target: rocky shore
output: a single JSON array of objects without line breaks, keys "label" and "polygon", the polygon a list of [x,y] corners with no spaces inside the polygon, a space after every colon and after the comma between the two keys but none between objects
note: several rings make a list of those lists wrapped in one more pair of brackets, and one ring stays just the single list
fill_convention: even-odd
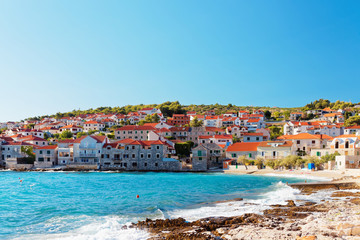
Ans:
[{"label": "rocky shore", "polygon": [[247,213],[241,216],[228,217],[204,218],[193,222],[189,222],[182,218],[161,220],[163,219],[152,220],[148,219],[132,225],[131,227],[149,231],[152,235],[151,239],[164,239],[168,240],[177,239],[185,239],[189,240],[202,239],[290,239],[360,239],[360,191],[357,179],[351,180],[347,179],[346,181],[340,181],[324,183],[293,184],[293,187],[300,189],[304,195],[308,195],[315,194],[320,191],[326,191],[330,199],[317,202],[307,201],[295,201],[289,200],[286,205],[273,205],[270,209],[264,210],[262,214]]}]

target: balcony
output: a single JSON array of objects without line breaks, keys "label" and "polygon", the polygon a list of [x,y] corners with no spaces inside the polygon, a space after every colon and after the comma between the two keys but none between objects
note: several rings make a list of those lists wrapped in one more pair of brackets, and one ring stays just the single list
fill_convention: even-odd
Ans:
[{"label": "balcony", "polygon": [[92,158],[96,157],[96,153],[80,153],[80,157],[87,157]]}]

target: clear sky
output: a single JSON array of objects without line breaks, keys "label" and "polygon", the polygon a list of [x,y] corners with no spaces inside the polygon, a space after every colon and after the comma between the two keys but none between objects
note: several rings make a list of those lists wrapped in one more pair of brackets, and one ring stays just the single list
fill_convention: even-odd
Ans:
[{"label": "clear sky", "polygon": [[320,0],[284,1],[195,0],[145,0],[139,1],[44,0],[40,1],[1,0],[0,8],[0,121],[19,120],[27,117],[81,109],[142,103],[146,104],[177,100],[184,104],[208,104],[212,103],[263,106],[297,107],[319,98],[360,102],[360,1],[342,1]]}]

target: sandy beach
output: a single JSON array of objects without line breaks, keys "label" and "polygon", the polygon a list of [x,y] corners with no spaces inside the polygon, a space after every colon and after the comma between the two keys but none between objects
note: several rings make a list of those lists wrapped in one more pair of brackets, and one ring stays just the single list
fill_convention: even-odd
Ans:
[{"label": "sandy beach", "polygon": [[[181,218],[160,220],[147,220],[133,225],[135,228],[146,229],[152,233],[152,239],[245,239],[301,239],[305,240],[324,239],[360,239],[360,184],[358,171],[345,172],[337,171],[318,171],[296,170],[295,171],[253,170],[247,170],[225,171],[225,173],[232,174],[243,174],[280,175],[287,176],[304,177],[304,183],[291,184],[291,187],[301,190],[299,194],[304,196],[304,200],[294,201],[290,199],[286,205],[273,205],[271,209],[264,210],[261,214],[250,213],[234,217],[226,217],[206,218],[191,222],[188,222]],[[305,183],[307,176],[313,179],[323,178],[318,182]]]},{"label": "sandy beach", "polygon": [[308,176],[310,177],[314,177],[314,179],[318,178],[322,178],[330,180],[335,180],[348,178],[351,179],[358,177],[360,177],[360,169],[354,169],[342,171],[338,170],[328,170],[312,171],[307,169],[291,170],[283,170],[263,169],[249,168],[247,171],[242,165],[239,169],[233,170],[224,170],[223,172],[227,174],[243,174],[266,175],[275,175],[290,176],[290,175],[294,176],[298,175],[300,177]]}]

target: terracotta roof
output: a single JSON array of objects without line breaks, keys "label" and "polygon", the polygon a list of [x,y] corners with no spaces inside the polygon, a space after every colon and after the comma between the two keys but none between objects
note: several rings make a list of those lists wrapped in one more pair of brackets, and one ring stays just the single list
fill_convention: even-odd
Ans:
[{"label": "terracotta roof", "polygon": [[128,138],[127,139],[123,139],[115,142],[115,143],[128,144],[136,140]]},{"label": "terracotta roof", "polygon": [[79,143],[84,139],[87,137],[90,137],[97,141],[99,143],[101,143],[105,140],[106,136],[92,136],[86,135],[84,136],[83,136],[79,138],[74,140],[74,143]]},{"label": "terracotta roof", "polygon": [[307,133],[299,133],[301,134],[293,135],[285,135],[278,137],[278,139],[286,139],[293,140],[310,139],[331,139],[333,138],[325,134],[315,134],[315,135]]},{"label": "terracotta roof", "polygon": [[88,121],[83,124],[103,124],[97,121]]},{"label": "terracotta roof", "polygon": [[[77,128],[82,128],[82,127],[72,124],[70,125],[68,125],[60,128],[60,129],[64,129]],[[89,123],[88,121],[87,123]]]},{"label": "terracotta roof", "polygon": [[157,130],[154,127],[150,126],[141,126],[131,125],[128,125],[124,126],[120,128],[116,129],[116,131],[124,131],[133,130],[131,131],[140,130]]},{"label": "terracotta roof", "polygon": [[257,147],[259,146],[261,142],[237,142],[239,143],[235,143],[229,146],[226,151],[229,152],[234,152],[251,151],[257,151]]},{"label": "terracotta roof", "polygon": [[44,139],[36,136],[30,135],[28,136],[22,137],[17,140],[22,141],[48,141]]},{"label": "terracotta roof", "polygon": [[334,139],[341,138],[355,138],[353,137],[357,138],[360,137],[360,136],[358,136],[355,134],[343,134],[345,135],[341,135],[334,138]]},{"label": "terracotta roof", "polygon": [[260,142],[259,148],[260,147],[273,147],[269,144],[274,143],[278,143],[278,146],[276,147],[291,147],[293,145],[292,141],[267,141],[265,142]]},{"label": "terracotta roof", "polygon": [[263,133],[244,133],[243,136],[263,136]]},{"label": "terracotta roof", "polygon": [[136,140],[128,144],[131,145],[140,145],[144,146],[159,145],[164,145],[165,143],[159,140],[151,141],[144,141]]},{"label": "terracotta roof", "polygon": [[359,125],[356,125],[348,127],[345,129],[360,129],[360,126]]},{"label": "terracotta roof", "polygon": [[49,145],[47,146],[39,147],[36,149],[55,149],[59,146],[55,145]]}]

